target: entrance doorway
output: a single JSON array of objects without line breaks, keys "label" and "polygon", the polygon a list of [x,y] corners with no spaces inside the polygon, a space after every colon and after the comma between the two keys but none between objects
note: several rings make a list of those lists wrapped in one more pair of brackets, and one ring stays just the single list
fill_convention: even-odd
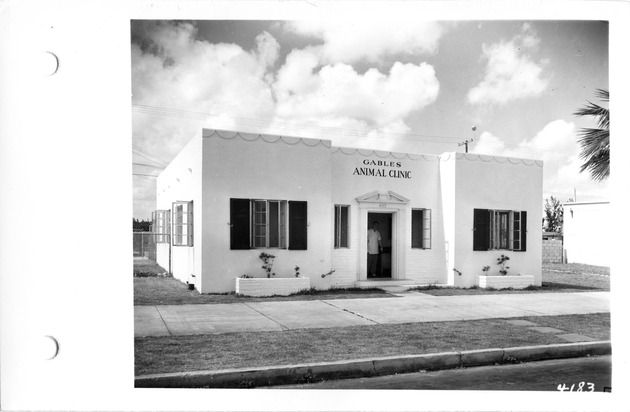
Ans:
[{"label": "entrance doorway", "polygon": [[[378,229],[377,229],[381,236],[382,251],[378,255],[376,266],[376,278],[392,278],[392,248],[393,242],[392,235],[393,231],[392,226],[392,213],[386,213],[368,212],[368,232],[373,226],[374,222],[378,222]],[[368,278],[373,278],[369,265],[370,261],[368,256],[368,272],[367,274]]]}]

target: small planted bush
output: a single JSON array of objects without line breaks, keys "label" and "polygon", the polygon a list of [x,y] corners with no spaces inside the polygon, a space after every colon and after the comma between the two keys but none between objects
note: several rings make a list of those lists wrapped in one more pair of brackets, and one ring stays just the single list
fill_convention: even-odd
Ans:
[{"label": "small planted bush", "polygon": [[262,267],[265,271],[267,278],[271,278],[271,276],[276,276],[275,272],[272,272],[272,268],[274,263],[275,256],[264,252],[262,252],[259,256],[263,263]]},{"label": "small planted bush", "polygon": [[498,259],[497,257],[497,263],[500,267],[499,273],[503,276],[506,276],[508,272],[509,266],[506,266],[506,262],[511,259],[507,256],[502,254]]}]

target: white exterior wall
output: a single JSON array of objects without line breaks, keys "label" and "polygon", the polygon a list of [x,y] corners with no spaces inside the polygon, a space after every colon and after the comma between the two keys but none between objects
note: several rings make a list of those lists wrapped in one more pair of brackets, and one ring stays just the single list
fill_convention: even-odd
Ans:
[{"label": "white exterior wall", "polygon": [[[333,167],[332,204],[329,206],[333,215],[328,225],[334,229],[334,205],[350,205],[349,247],[333,249],[333,266],[336,271],[331,277],[335,286],[352,286],[356,280],[366,280],[366,253],[367,231],[370,226],[367,219],[368,212],[387,213],[396,213],[394,218],[392,264],[397,273],[392,272],[392,279],[401,279],[414,280],[420,283],[445,283],[444,237],[440,223],[442,218],[439,208],[439,157],[433,156],[412,155],[364,150],[334,148],[332,156]],[[432,249],[411,249],[411,209],[431,209],[432,231]],[[383,194],[393,192],[410,200],[405,204],[375,202],[359,203],[356,198],[374,191]],[[355,174],[355,168],[368,168],[382,170],[385,176],[370,176]],[[398,172],[410,172],[410,178],[402,178],[390,177],[390,171],[395,177]],[[371,163],[381,161],[381,165]]]},{"label": "white exterior wall", "polygon": [[[353,286],[357,280],[366,280],[368,212],[391,213],[393,229],[392,258],[392,280],[411,280],[419,284],[437,283],[468,287],[477,284],[482,266],[491,265],[490,274],[499,273],[496,258],[503,253],[511,257],[509,274],[534,275],[535,284],[541,285],[542,239],[540,224],[542,217],[542,162],[461,154],[430,156],[336,148],[330,148],[330,141],[203,130],[203,136],[192,140],[158,178],[157,209],[171,209],[174,201],[194,201],[193,227],[194,247],[172,247],[171,270],[176,278],[186,281],[194,273],[197,290],[203,293],[233,292],[236,278],[246,274],[264,277],[259,256],[262,251],[276,255],[273,270],[279,277],[294,277],[294,266],[299,266],[301,276],[310,278],[311,286],[324,289],[334,286]],[[230,202],[231,198],[307,201],[307,250],[301,251],[275,248],[240,250],[230,250]],[[528,211],[527,251],[473,251],[473,212],[474,208]],[[411,247],[411,209],[431,209],[431,249],[416,249]],[[334,205],[349,205],[349,247],[334,249]],[[168,246],[159,244],[158,263],[168,268]],[[368,168],[380,171],[379,175],[366,175],[356,170]],[[336,269],[333,275],[321,278],[332,269]]]},{"label": "white exterior wall", "polygon": [[[203,193],[202,197],[204,218],[203,233],[203,277],[200,293],[234,291],[234,279],[244,274],[263,276],[262,263],[258,256],[264,251],[276,256],[273,269],[277,277],[294,277],[294,267],[299,265],[301,276],[310,278],[312,287],[329,288],[331,284],[331,276],[322,279],[320,275],[331,270],[332,231],[330,142],[326,141],[242,134],[204,130],[203,147]],[[243,250],[230,250],[230,198],[307,201],[307,251],[274,248]]]},{"label": "white exterior wall", "polygon": [[456,157],[450,154],[441,157],[440,166],[440,183],[439,206],[442,213],[442,222],[444,241],[444,259],[446,262],[446,284],[451,285],[455,285],[455,278],[456,274],[453,268],[455,268],[455,256],[454,249],[456,237],[454,215],[455,217],[456,195],[455,189],[456,165]]},{"label": "white exterior wall", "polygon": [[[541,285],[542,263],[542,231],[541,227],[542,215],[542,162],[526,160],[458,153],[443,154],[442,176],[443,188],[442,196],[445,213],[455,213],[450,216],[445,214],[446,238],[448,253],[449,271],[456,268],[462,275],[454,272],[450,274],[455,286],[469,287],[477,284],[479,275],[483,274],[482,267],[488,265],[492,268],[488,274],[498,274],[497,259],[502,253],[510,257],[508,274],[534,275],[535,285]],[[523,252],[505,250],[473,251],[473,212],[475,208],[482,209],[527,211],[527,250]]]},{"label": "white exterior wall", "polygon": [[[193,201],[193,247],[181,246],[171,246],[171,272],[174,277],[185,282],[189,280],[192,273],[196,276],[195,282],[198,283],[200,279],[202,259],[202,254],[194,251],[201,251],[202,241],[200,229],[203,223],[201,196],[201,146],[202,142],[200,137],[196,137],[178,154],[164,171],[157,177],[156,209],[171,210],[171,232],[172,230],[172,203],[176,201]],[[169,245],[165,243],[159,243],[157,251],[157,263],[168,270]]]},{"label": "white exterior wall", "polygon": [[612,242],[610,221],[611,211],[609,202],[578,202],[564,204],[564,220],[563,225],[564,245],[568,263],[578,263],[605,266],[611,266],[611,252]]}]

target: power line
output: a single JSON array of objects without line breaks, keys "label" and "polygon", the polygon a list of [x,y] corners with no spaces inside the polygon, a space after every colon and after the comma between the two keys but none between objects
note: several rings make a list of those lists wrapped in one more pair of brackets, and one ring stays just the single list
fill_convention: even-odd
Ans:
[{"label": "power line", "polygon": [[134,176],[138,176],[153,177],[157,178],[158,176],[159,175],[143,174],[137,173],[133,173]]},{"label": "power line", "polygon": [[164,168],[164,166],[159,166],[143,163],[134,162],[132,163],[133,165],[144,166],[156,168]]},{"label": "power line", "polygon": [[151,158],[147,158],[147,159],[159,164],[162,163],[163,167],[164,166],[168,165],[169,162],[157,156],[152,154],[145,150],[133,144],[132,145],[132,150],[133,150],[138,154],[145,158],[147,157],[140,155],[143,154],[150,157]]},{"label": "power line", "polygon": [[156,163],[161,167],[166,167],[166,165],[163,165],[154,160],[149,157],[137,152],[134,152],[134,154],[144,158],[145,159]]},{"label": "power line", "polygon": [[[429,143],[452,144],[456,143],[460,146],[465,145],[468,149],[468,144],[476,139],[471,139],[461,142],[461,137],[453,136],[429,135],[411,133],[381,132],[382,136],[375,136],[361,135],[361,130],[349,128],[322,126],[294,122],[287,125],[274,125],[274,129],[308,132],[319,132],[334,135],[349,137],[358,137],[366,139],[396,140]],[[205,120],[210,116],[219,117],[218,113],[194,111],[139,104],[132,104],[132,109],[138,112],[152,115],[173,117],[197,120]],[[238,116],[230,116],[230,120],[237,125],[259,127],[270,127],[273,120],[257,118]],[[514,144],[503,143],[504,146],[516,148],[516,152],[537,153],[545,153],[557,158],[565,158],[571,156],[564,153],[547,150],[524,147]],[[162,160],[165,164],[169,163],[156,156],[156,158]]]},{"label": "power line", "polygon": [[[136,104],[132,105],[133,110],[147,114],[151,114],[161,116],[167,116],[198,120],[204,120],[209,116],[217,117],[221,114],[209,112],[200,112]],[[275,125],[274,128],[308,131],[320,131],[332,134],[342,135],[356,137],[369,137],[360,135],[360,130],[349,128],[312,125],[301,123],[293,123],[289,126]],[[440,139],[452,139],[459,140],[461,137],[452,136],[428,135],[409,133],[385,132],[384,135],[389,136],[399,136],[405,138],[416,138],[413,140]],[[266,119],[236,116],[230,116],[230,120],[237,124],[251,126],[269,126],[273,120]],[[442,140],[434,140],[437,142]]]},{"label": "power line", "polygon": [[[548,194],[559,195],[564,197],[575,198],[575,193],[568,193],[543,190],[543,193]],[[600,195],[580,194],[580,197],[607,199],[609,198],[606,196]]]}]

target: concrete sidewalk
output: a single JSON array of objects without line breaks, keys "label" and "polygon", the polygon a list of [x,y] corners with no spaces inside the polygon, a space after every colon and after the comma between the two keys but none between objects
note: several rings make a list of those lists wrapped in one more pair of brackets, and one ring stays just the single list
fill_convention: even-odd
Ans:
[{"label": "concrete sidewalk", "polygon": [[235,332],[276,331],[311,328],[325,328],[385,324],[486,319],[493,318],[579,314],[610,312],[609,292],[503,294],[456,296],[434,296],[417,292],[408,292],[389,298],[257,302],[226,304],[212,304],[141,306],[134,306],[135,328],[135,337],[226,333]]}]

